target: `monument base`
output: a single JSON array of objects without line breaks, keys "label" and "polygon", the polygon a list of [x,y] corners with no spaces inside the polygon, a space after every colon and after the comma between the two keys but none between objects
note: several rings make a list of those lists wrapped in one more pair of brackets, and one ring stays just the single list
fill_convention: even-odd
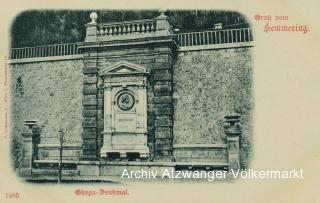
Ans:
[{"label": "monument base", "polygon": [[112,149],[108,148],[106,149],[102,148],[100,154],[102,158],[111,158],[117,156],[118,154],[120,159],[125,159],[130,158],[130,155],[137,154],[139,155],[139,158],[145,159],[149,158],[149,153],[150,155],[149,149],[146,147],[142,147],[144,148],[136,149]]}]

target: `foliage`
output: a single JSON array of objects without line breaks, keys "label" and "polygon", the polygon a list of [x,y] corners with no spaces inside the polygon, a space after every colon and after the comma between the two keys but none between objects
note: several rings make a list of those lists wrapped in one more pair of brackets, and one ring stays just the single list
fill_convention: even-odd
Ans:
[{"label": "foliage", "polygon": [[[63,43],[69,43],[83,41],[85,36],[85,24],[90,21],[89,16],[91,11],[85,10],[72,11],[70,10],[61,10],[57,11],[53,10],[29,10],[31,11],[26,11],[17,16],[12,25],[11,30],[12,47],[26,47],[50,44]],[[215,23],[223,23],[225,28],[231,28],[248,27],[248,24],[245,18],[239,13],[231,11],[202,11],[196,10],[170,10],[165,13],[169,18],[170,23],[174,29],[180,29],[180,31],[203,30],[213,29]],[[97,10],[98,16],[98,22],[113,22],[144,19],[151,19],[160,15],[159,11],[155,10]]]}]

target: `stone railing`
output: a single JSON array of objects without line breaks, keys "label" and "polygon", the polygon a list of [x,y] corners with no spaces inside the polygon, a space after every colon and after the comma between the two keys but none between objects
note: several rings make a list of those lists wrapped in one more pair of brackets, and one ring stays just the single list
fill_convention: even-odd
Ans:
[{"label": "stone railing", "polygon": [[127,35],[137,33],[148,33],[155,32],[156,30],[156,24],[155,20],[140,20],[138,21],[128,21],[112,23],[104,23],[98,24],[97,29],[97,35],[100,36],[106,36],[123,35]]},{"label": "stone railing", "polygon": [[[220,30],[196,32],[173,34],[175,40],[180,47],[197,47],[209,45],[235,44],[239,44],[253,41],[253,34],[251,28],[244,28],[240,29]],[[94,27],[95,31],[94,37],[87,35],[87,40],[97,39],[98,38],[103,41],[114,40],[126,38],[141,37],[145,37],[154,35],[159,31],[155,20],[142,20],[140,21],[135,21],[116,23],[100,24]],[[12,48],[9,53],[9,59],[18,59],[33,58],[57,56],[64,56],[82,54],[82,50],[78,48],[78,43],[70,43],[66,44],[59,44],[18,48]]]},{"label": "stone railing", "polygon": [[13,48],[10,50],[9,57],[11,59],[35,58],[43,57],[58,56],[64,56],[71,55],[82,54],[81,50],[77,50],[77,43],[69,43],[65,44],[58,44],[41,46],[29,47],[17,48]]},{"label": "stone railing", "polygon": [[149,37],[158,36],[168,36],[172,34],[171,26],[166,15],[162,11],[161,15],[153,19],[149,19],[132,21],[127,21],[107,23],[97,23],[96,21],[98,17],[96,13],[92,12],[90,15],[91,20],[92,21],[86,24],[86,35],[85,42],[109,41],[114,40],[133,39]]},{"label": "stone railing", "polygon": [[188,46],[197,46],[204,45],[217,44],[234,43],[249,42],[253,41],[253,34],[251,29],[249,28],[242,28],[240,29],[216,30],[210,31],[198,32],[182,33],[176,34],[174,35],[176,40],[177,41],[179,46],[183,47]]}]

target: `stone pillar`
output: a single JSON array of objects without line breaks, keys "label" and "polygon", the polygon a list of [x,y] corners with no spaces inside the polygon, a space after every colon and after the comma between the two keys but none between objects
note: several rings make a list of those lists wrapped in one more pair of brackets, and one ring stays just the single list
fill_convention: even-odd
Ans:
[{"label": "stone pillar", "polygon": [[[83,124],[82,122],[83,130],[82,134],[83,142],[82,149],[83,149],[82,153],[81,160],[96,160],[98,153],[98,142],[97,138],[98,134],[98,97],[100,96],[98,90],[98,79],[97,55],[97,51],[89,50],[84,55],[84,67],[83,72],[84,76],[83,89]],[[97,15],[94,11],[90,14],[91,22],[86,25],[86,35],[85,42],[97,42]],[[99,99],[102,100],[102,98]]]},{"label": "stone pillar", "polygon": [[225,117],[227,125],[225,127],[225,132],[227,136],[227,145],[228,155],[229,171],[232,170],[236,170],[240,169],[240,139],[241,131],[239,123],[240,119],[240,115],[231,115]]},{"label": "stone pillar", "polygon": [[172,34],[171,27],[170,22],[169,24],[168,18],[165,14],[164,16],[164,11],[160,11],[161,13],[161,15],[155,18],[156,22],[156,35],[158,36],[162,35],[166,36]]},{"label": "stone pillar", "polygon": [[97,39],[97,24],[96,20],[97,18],[97,14],[94,12],[93,12],[90,14],[91,22],[86,24],[86,35],[85,42],[95,42]]},{"label": "stone pillar", "polygon": [[158,49],[165,53],[161,55],[157,56],[155,63],[154,70],[154,76],[155,112],[155,161],[172,161],[173,157],[172,155],[173,125],[173,109],[172,86],[172,53],[171,48],[167,47],[162,47]]},{"label": "stone pillar", "polygon": [[[146,83],[146,79],[144,78],[145,79],[139,81],[138,84],[138,90],[137,90],[139,101],[138,99],[137,108],[137,137],[139,146],[138,148],[144,151],[149,152],[149,150],[147,146],[146,147],[147,141],[147,97],[146,90],[147,86]],[[145,158],[149,157],[149,153],[140,153],[140,158]]]},{"label": "stone pillar", "polygon": [[98,69],[96,59],[95,57],[90,55],[91,54],[93,55],[97,53],[92,52],[87,54],[84,59],[84,67],[83,72],[84,76],[83,85],[83,124],[82,122],[83,130],[82,134],[83,142],[82,148],[83,150],[81,160],[95,160],[97,157],[97,121],[98,101],[97,97],[98,93],[97,82],[97,77]]},{"label": "stone pillar", "polygon": [[[172,43],[164,44],[154,49],[158,54],[155,59],[154,72],[154,93],[155,97],[154,101],[155,105],[155,161],[172,161],[173,159],[172,153],[173,137],[173,112],[172,83],[173,79],[172,72],[172,65],[173,57],[176,47],[173,40]],[[156,22],[156,36],[164,36],[171,37],[172,35],[171,26],[166,15],[164,15],[164,11],[160,11],[161,15],[155,18]]]},{"label": "stone pillar", "polygon": [[22,153],[21,160],[19,168],[19,174],[22,176],[27,176],[32,175],[32,167],[33,161],[35,158],[37,154],[37,145],[39,141],[39,135],[40,137],[39,128],[36,127],[36,121],[25,121],[25,125],[28,126],[28,129],[21,133],[22,139]]},{"label": "stone pillar", "polygon": [[112,104],[112,88],[110,83],[106,83],[103,88],[104,90],[104,125],[103,138],[104,136],[103,142],[103,146],[101,149],[100,154],[101,152],[101,157],[106,157],[107,155],[108,154],[104,153],[112,149],[112,145],[111,147],[112,141],[112,137],[111,139],[113,129],[112,128]]},{"label": "stone pillar", "polygon": [[33,155],[32,148],[33,150],[32,141],[32,135],[31,129],[29,132],[25,132],[21,133],[22,139],[22,158],[20,164],[20,169],[19,171],[20,175],[24,176],[31,175],[32,163],[32,153]]}]

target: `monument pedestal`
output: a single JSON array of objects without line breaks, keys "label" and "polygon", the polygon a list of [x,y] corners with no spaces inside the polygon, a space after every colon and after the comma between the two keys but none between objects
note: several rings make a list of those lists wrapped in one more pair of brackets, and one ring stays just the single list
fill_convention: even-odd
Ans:
[{"label": "monument pedestal", "polygon": [[225,117],[227,125],[225,127],[225,132],[227,136],[227,147],[228,155],[229,171],[232,170],[236,170],[240,169],[240,136],[242,131],[241,130],[239,122],[240,122],[240,115],[231,115]]},{"label": "monument pedestal", "polygon": [[36,158],[37,154],[37,145],[39,142],[39,138],[40,134],[39,132],[39,128],[36,127],[36,120],[28,120],[23,123],[29,128],[25,130],[26,131],[21,133],[22,139],[22,151],[21,160],[19,168],[19,175],[22,176],[28,176],[32,175],[32,170],[33,160]]}]

